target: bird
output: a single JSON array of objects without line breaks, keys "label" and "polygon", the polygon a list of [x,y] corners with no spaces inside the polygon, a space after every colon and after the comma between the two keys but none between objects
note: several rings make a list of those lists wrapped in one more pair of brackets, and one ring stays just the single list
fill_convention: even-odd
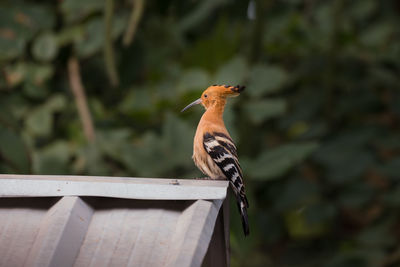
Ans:
[{"label": "bird", "polygon": [[236,198],[237,203],[242,222],[243,229],[245,237],[249,235],[249,226],[247,210],[250,207],[246,196],[242,170],[239,163],[236,147],[225,126],[223,119],[223,113],[228,97],[237,97],[245,88],[245,86],[216,85],[212,85],[203,92],[200,98],[187,105],[181,112],[183,112],[193,106],[200,104],[206,109],[200,120],[195,134],[193,148],[193,161],[200,171],[209,177],[209,179],[218,180],[228,180],[231,188]]}]

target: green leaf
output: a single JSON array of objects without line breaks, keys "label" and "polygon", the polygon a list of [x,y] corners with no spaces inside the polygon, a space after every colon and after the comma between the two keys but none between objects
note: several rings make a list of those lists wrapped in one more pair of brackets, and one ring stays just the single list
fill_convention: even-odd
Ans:
[{"label": "green leaf", "polygon": [[90,56],[97,52],[101,50],[104,43],[104,23],[102,18],[96,18],[91,20],[85,24],[84,33],[84,38],[76,40],[75,45],[77,51],[79,55],[84,57],[86,56]]},{"label": "green leaf", "polygon": [[372,187],[364,183],[360,183],[354,182],[354,183],[342,190],[341,189],[341,193],[339,197],[339,203],[343,206],[347,208],[356,208],[360,209],[363,207],[372,199],[374,192]]},{"label": "green leaf", "polygon": [[196,8],[191,12],[184,17],[180,22],[178,27],[180,31],[186,31],[200,24],[201,24],[202,21],[207,19],[213,10],[224,4],[229,1],[225,0],[205,0],[200,2],[199,2]]},{"label": "green leaf", "polygon": [[32,111],[27,117],[26,122],[26,126],[29,132],[35,135],[40,136],[46,136],[50,135],[53,125],[53,113],[62,109],[66,104],[66,100],[64,96],[60,95],[55,95],[47,101],[44,105],[40,106]]},{"label": "green leaf", "polygon": [[247,114],[251,121],[256,124],[259,124],[263,122],[268,119],[277,117],[284,114],[287,108],[287,102],[283,99],[267,99],[265,100],[255,101],[251,101],[247,102],[244,106],[244,110]]},{"label": "green leaf", "polygon": [[318,146],[318,144],[314,142],[303,142],[305,143],[291,144],[283,145],[278,147],[271,150],[267,150],[261,154],[258,158],[248,164],[247,170],[246,170],[251,177],[256,180],[261,180],[265,181],[268,180],[276,179],[280,177],[292,168],[310,155]]},{"label": "green leaf", "polygon": [[187,92],[192,91],[205,90],[209,85],[210,87],[210,78],[207,72],[202,69],[190,69],[186,71],[182,74],[181,78],[178,83],[177,87],[177,91],[180,92]]},{"label": "green leaf", "polygon": [[326,177],[331,183],[338,184],[347,183],[353,181],[357,179],[370,167],[374,165],[374,158],[370,151],[364,149],[358,150],[346,150],[334,160],[327,165],[327,173]]},{"label": "green leaf", "polygon": [[1,99],[0,100],[0,127],[2,126],[14,129],[16,129],[20,126],[18,120],[13,111],[13,107],[14,109],[16,101],[11,97],[5,97]]},{"label": "green leaf", "polygon": [[395,237],[391,232],[394,223],[388,220],[375,226],[371,226],[367,228],[363,231],[357,236],[357,241],[368,247],[390,247],[398,242]]},{"label": "green leaf", "polygon": [[0,126],[0,157],[5,165],[6,165],[15,173],[23,174],[30,173],[31,167],[28,151],[21,137],[13,131],[7,128]]},{"label": "green leaf", "polygon": [[79,173],[83,172],[90,175],[98,175],[107,176],[111,175],[110,168],[108,164],[110,164],[108,159],[104,157],[105,155],[103,154],[99,144],[96,141],[95,143],[86,145],[79,150],[77,154],[77,159],[74,165],[75,172]]},{"label": "green leaf", "polygon": [[383,198],[385,205],[390,206],[397,209],[400,205],[400,186],[397,185],[397,186],[391,189],[390,191],[386,192]]},{"label": "green leaf", "polygon": [[327,202],[317,202],[306,206],[304,209],[304,214],[306,218],[307,222],[311,223],[324,224],[330,224],[335,221],[334,220],[338,212],[337,209],[334,204]]},{"label": "green leaf", "polygon": [[52,33],[48,32],[46,33],[40,34],[35,40],[32,48],[32,52],[35,58],[40,61],[49,61],[53,60],[56,56],[58,51],[58,48],[56,38]]},{"label": "green leaf", "polygon": [[281,90],[288,79],[288,74],[282,69],[277,66],[259,65],[253,67],[251,71],[248,86],[248,93],[253,97],[259,97],[263,95]]},{"label": "green leaf", "polygon": [[51,133],[52,125],[53,122],[52,115],[46,107],[41,107],[43,108],[38,108],[31,112],[28,116],[26,120],[26,126],[29,132],[32,134],[39,136],[46,136],[50,134]]},{"label": "green leaf", "polygon": [[119,109],[125,113],[137,112],[146,111],[150,111],[153,106],[154,106],[152,94],[148,88],[134,87],[135,88],[131,88],[127,94],[123,99],[119,106]]},{"label": "green leaf", "polygon": [[162,153],[160,145],[160,139],[153,132],[149,132],[142,135],[136,143],[132,145],[128,145],[122,148],[122,158],[123,162],[131,172],[133,172],[140,176],[145,177],[156,177],[161,175],[167,166],[166,165],[166,160]]},{"label": "green leaf", "polygon": [[400,157],[397,157],[377,167],[378,171],[382,173],[395,181],[398,181],[400,177],[399,178],[400,170]]},{"label": "green leaf", "polygon": [[223,116],[223,118],[226,128],[228,129],[229,133],[233,139],[234,140],[238,140],[238,137],[237,124],[235,120],[236,115],[237,115],[234,111],[232,107],[234,104],[233,102],[236,100],[232,99],[232,101],[229,101],[226,106],[225,109]]},{"label": "green leaf", "polygon": [[39,86],[30,82],[26,82],[23,86],[23,90],[26,95],[33,98],[42,99],[48,96],[48,92],[47,87],[43,86]]},{"label": "green leaf", "polygon": [[337,184],[347,183],[355,180],[367,170],[367,168],[373,166],[374,162],[374,156],[370,150],[364,146],[377,135],[376,129],[372,128],[361,128],[356,130],[352,130],[339,134],[329,141],[325,142],[316,152],[312,158],[326,168],[326,177],[329,182]]},{"label": "green leaf", "polygon": [[8,30],[8,34],[4,34],[0,35],[0,61],[3,61],[10,60],[17,57],[22,55],[26,44],[26,40],[22,39],[16,39],[15,34],[12,30]]},{"label": "green leaf", "polygon": [[[224,64],[225,64],[238,54],[237,52],[241,46],[242,31],[240,27],[235,27],[235,31],[232,31],[232,25],[228,17],[219,17],[216,24],[212,29],[208,29],[208,33],[200,38],[190,46],[186,46],[185,51],[183,54],[183,61],[184,65],[198,68],[200,67],[212,72],[216,71]],[[170,30],[173,27],[167,24],[168,25],[163,26]],[[158,51],[153,50],[151,47],[152,53],[158,52],[156,55],[160,55]],[[158,64],[160,56],[156,57],[156,61]],[[162,46],[161,51],[168,50]],[[158,35],[156,40],[159,40]],[[169,52],[164,52],[163,55],[167,53]]]},{"label": "green leaf", "polygon": [[24,4],[16,3],[12,5],[7,5],[7,3],[1,3],[0,6],[0,60],[6,60],[15,58],[22,55],[26,45],[35,34],[40,30],[52,29],[54,23],[54,13],[45,6],[41,4],[23,3]]},{"label": "green leaf", "polygon": [[380,258],[379,262],[383,260],[382,252],[378,252],[370,249],[366,250],[360,250],[354,247],[343,249],[342,247],[329,261],[323,260],[327,263],[322,266],[331,267],[357,267],[376,266],[380,264],[371,264],[372,261],[369,261],[369,258]]},{"label": "green leaf", "polygon": [[247,62],[241,57],[236,57],[221,67],[216,74],[212,84],[220,84],[233,85],[242,84],[247,74],[248,68]]},{"label": "green leaf", "polygon": [[[194,129],[190,127],[184,122],[179,118],[169,113],[163,126],[162,139],[162,144],[165,157],[169,157],[169,163],[177,165],[188,165],[193,163],[191,157],[194,133]],[[173,157],[170,156],[173,155]]]},{"label": "green leaf", "polygon": [[70,148],[68,143],[64,141],[57,141],[39,150],[34,153],[34,172],[37,174],[62,174],[69,173],[69,162],[71,153]]},{"label": "green leaf", "polygon": [[327,230],[327,226],[322,223],[312,223],[308,222],[306,217],[305,217],[303,212],[296,210],[288,212],[285,216],[285,221],[288,231],[289,235],[294,239],[316,238],[322,236]]},{"label": "green leaf", "polygon": [[145,134],[132,146],[128,145],[122,148],[122,158],[126,166],[133,171],[137,172],[139,176],[157,177],[164,176],[176,169],[193,165],[191,157],[192,151],[192,142],[194,134],[194,129],[190,128],[185,122],[171,114],[167,114],[165,123],[163,125],[161,136],[157,136],[152,131]]},{"label": "green leaf", "polygon": [[17,86],[25,80],[27,75],[27,64],[23,62],[19,62],[11,65],[7,65],[4,69],[4,73],[8,86],[13,87]]},{"label": "green leaf", "polygon": [[281,182],[282,188],[279,192],[279,201],[274,204],[274,210],[280,212],[284,212],[288,210],[297,210],[302,211],[307,208],[310,204],[314,203],[318,198],[318,189],[317,185],[311,182],[301,179],[297,178],[293,179],[293,178],[286,181]]},{"label": "green leaf", "polygon": [[320,4],[313,13],[315,18],[314,27],[307,28],[312,31],[309,35],[309,37],[315,44],[323,49],[325,49],[330,46],[331,41],[335,30],[335,12],[336,7],[335,6],[335,2],[331,2],[326,1],[326,2]]},{"label": "green leaf", "polygon": [[55,95],[48,100],[46,104],[46,108],[47,108],[49,112],[53,112],[60,111],[66,106],[67,102],[67,101],[64,95],[58,94],[56,95]]},{"label": "green leaf", "polygon": [[368,46],[373,47],[383,45],[387,42],[388,39],[394,31],[394,27],[392,23],[388,22],[380,22],[382,23],[377,23],[372,25],[364,31],[360,37],[360,42],[366,46]]},{"label": "green leaf", "polygon": [[[84,25],[83,34],[83,38],[75,39],[75,47],[80,57],[89,57],[103,49],[104,42],[105,40],[104,21],[102,17],[95,17],[88,22]],[[113,21],[112,37],[115,39],[121,35],[123,31],[127,21],[127,16],[124,14],[118,14]]]},{"label": "green leaf", "polygon": [[63,14],[64,20],[68,23],[77,22],[82,20],[92,14],[96,12],[100,11],[104,9],[104,1],[91,0],[83,1],[84,2],[77,0],[63,0],[61,6],[61,11]]},{"label": "green leaf", "polygon": [[349,13],[353,16],[360,20],[364,20],[368,18],[378,7],[377,6],[377,2],[373,0],[365,0],[361,1],[354,1],[349,9]]},{"label": "green leaf", "polygon": [[85,32],[84,29],[84,24],[80,24],[78,25],[74,25],[69,27],[65,27],[60,30],[55,36],[57,44],[61,47],[65,45],[69,44],[75,41],[77,42],[81,39],[84,39]]},{"label": "green leaf", "polygon": [[5,72],[6,80],[9,86],[14,87],[24,82],[30,84],[38,86],[42,86],[48,79],[52,77],[53,73],[53,69],[51,65],[45,64],[36,64],[24,62],[16,62],[15,64],[9,65],[5,68]]},{"label": "green leaf", "polygon": [[129,146],[129,138],[132,132],[127,129],[115,129],[113,130],[98,130],[96,133],[96,144],[100,150],[100,151],[118,161],[123,162],[122,156],[122,152],[125,146]]}]

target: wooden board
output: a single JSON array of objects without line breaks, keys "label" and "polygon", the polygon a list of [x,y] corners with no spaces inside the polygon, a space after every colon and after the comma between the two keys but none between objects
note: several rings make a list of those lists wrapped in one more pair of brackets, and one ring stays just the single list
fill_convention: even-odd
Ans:
[{"label": "wooden board", "polygon": [[135,178],[121,177],[106,177],[84,176],[63,176],[41,175],[16,175],[0,174],[0,197],[33,197],[56,196],[98,196],[137,199],[168,200],[174,199],[179,200],[218,199],[225,199],[229,182],[225,181],[174,179]]}]

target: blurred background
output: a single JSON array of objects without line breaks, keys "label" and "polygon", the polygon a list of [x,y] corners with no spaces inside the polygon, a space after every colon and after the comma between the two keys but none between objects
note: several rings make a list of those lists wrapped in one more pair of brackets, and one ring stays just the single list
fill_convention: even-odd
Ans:
[{"label": "blurred background", "polygon": [[247,85],[246,91],[228,104],[224,117],[227,127],[236,143],[244,174],[250,206],[251,236],[244,238],[235,204],[231,209],[231,232],[232,266],[362,266],[400,266],[400,91],[400,2],[393,0],[269,0],[241,1],[235,0],[169,1],[119,0],[74,0],[42,1],[1,0],[0,8],[0,173],[35,174],[64,174],[190,178],[202,176],[192,162],[192,139],[203,109],[199,106],[180,114],[182,108],[200,96],[201,92],[211,84]]}]

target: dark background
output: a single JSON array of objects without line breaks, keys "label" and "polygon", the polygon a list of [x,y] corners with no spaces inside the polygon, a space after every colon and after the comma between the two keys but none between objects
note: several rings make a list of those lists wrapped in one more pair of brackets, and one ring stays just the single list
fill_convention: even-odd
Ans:
[{"label": "dark background", "polygon": [[[232,206],[231,232],[232,266],[355,266],[400,266],[400,137],[399,133],[400,105],[399,79],[400,67],[400,2],[392,0],[339,0],[335,1],[309,0],[241,1],[237,0],[169,1],[105,1],[89,0],[38,1],[2,0],[0,6],[0,173],[57,174],[190,178],[202,176],[192,163],[192,139],[203,109],[199,106],[180,114],[182,108],[200,96],[201,92],[211,84],[247,85],[246,91],[228,104],[225,114],[226,125],[236,143],[245,178],[250,206],[251,235],[244,239],[236,207]],[[133,38],[129,43],[127,34],[131,31]]]}]

